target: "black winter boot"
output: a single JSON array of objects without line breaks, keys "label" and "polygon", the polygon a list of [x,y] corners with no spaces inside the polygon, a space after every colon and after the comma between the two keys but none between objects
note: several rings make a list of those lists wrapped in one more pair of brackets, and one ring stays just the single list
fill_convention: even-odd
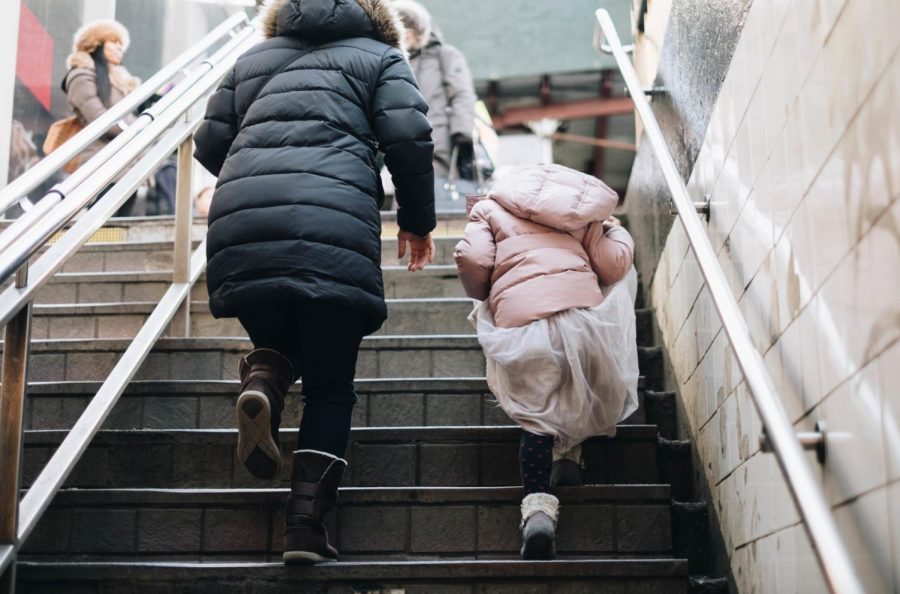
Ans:
[{"label": "black winter boot", "polygon": [[582,455],[582,447],[579,445],[566,452],[560,454],[554,449],[552,469],[551,470],[550,483],[551,487],[564,486],[579,486],[583,484],[584,470]]},{"label": "black winter boot", "polygon": [[251,474],[261,479],[269,479],[277,477],[282,467],[282,461],[279,440],[279,430],[285,395],[294,379],[293,367],[287,358],[272,349],[256,349],[241,360],[239,371],[242,384],[242,391],[237,402],[237,415],[239,434],[237,451],[239,459]]},{"label": "black winter boot", "polygon": [[308,563],[337,560],[338,554],[337,550],[329,544],[327,532],[324,523],[325,516],[335,507],[338,497],[338,489],[347,461],[327,453],[313,450],[299,450],[293,453],[293,471],[291,479],[291,493],[286,504],[283,559],[285,563]]},{"label": "black winter boot", "polygon": [[559,502],[557,498],[547,493],[532,493],[524,498],[521,505],[522,517],[521,527],[523,540],[523,545],[520,553],[523,560],[551,560],[555,558],[556,551],[555,542],[555,531],[558,514]]}]

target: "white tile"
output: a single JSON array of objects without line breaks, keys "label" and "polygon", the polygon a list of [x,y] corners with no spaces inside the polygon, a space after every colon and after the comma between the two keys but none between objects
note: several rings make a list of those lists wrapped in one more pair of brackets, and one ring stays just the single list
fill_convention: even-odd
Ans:
[{"label": "white tile", "polygon": [[883,487],[836,509],[834,515],[841,536],[862,581],[866,592],[892,592],[894,582],[890,538],[888,516],[888,488]]},{"label": "white tile", "polygon": [[776,241],[781,237],[787,227],[802,196],[799,192],[794,194],[789,193],[786,148],[784,140],[785,131],[783,129],[773,149],[772,154],[767,165],[768,169],[769,190],[771,197],[771,216],[773,224],[773,234]]},{"label": "white tile", "polygon": [[821,378],[818,351],[816,345],[820,336],[820,329],[818,325],[818,304],[815,300],[810,302],[798,317],[795,323],[799,324],[801,347],[799,352],[791,353],[791,357],[800,362],[802,383],[803,405],[804,411],[808,411],[817,405],[824,396],[821,386]]},{"label": "white tile", "polygon": [[888,503],[888,519],[891,538],[891,546],[893,558],[892,564],[894,568],[894,593],[900,591],[900,481],[890,486],[887,493]]},{"label": "white tile", "polygon": [[741,384],[735,392],[736,402],[736,421],[738,448],[738,454],[741,461],[746,461],[760,450],[760,440],[763,430],[760,418],[751,395],[745,384]]},{"label": "white tile", "polygon": [[894,91],[900,82],[900,58],[896,58],[864,104],[841,143],[843,161],[839,179],[834,182],[841,190],[848,209],[848,226],[853,240],[859,240],[890,205],[897,194],[892,186],[896,185],[892,180],[892,154],[900,143],[900,118],[895,100],[900,99]]},{"label": "white tile", "polygon": [[734,297],[739,298],[743,292],[743,280],[732,254],[730,239],[723,245],[723,249],[719,252],[718,257],[719,265],[723,272]]},{"label": "white tile", "polygon": [[775,337],[778,314],[777,310],[776,287],[774,275],[772,254],[770,253],[764,260],[750,283],[746,292],[742,298],[740,304],[753,341],[757,349],[762,353],[766,352],[772,344]]},{"label": "white tile", "polygon": [[760,452],[753,456],[739,468],[747,468],[746,484],[742,485],[744,492],[744,512],[743,525],[744,535],[747,540],[754,540],[767,534],[786,527],[797,521],[798,517],[791,497],[774,455]]},{"label": "white tile", "polygon": [[717,412],[704,427],[700,429],[697,439],[698,455],[703,462],[703,472],[709,484],[714,486],[719,484],[724,477],[723,467],[725,462],[723,456],[723,446],[721,442],[722,434],[720,426],[720,412]]},{"label": "white tile", "polygon": [[801,327],[799,322],[796,321],[789,325],[777,343],[781,353],[781,363],[783,372],[782,393],[782,402],[791,421],[793,422],[799,419],[804,413],[803,401],[802,358],[800,354],[804,344],[800,331]]},{"label": "white tile", "polygon": [[[743,287],[747,287],[757,272],[768,252],[767,241],[771,235],[765,235],[766,222],[761,220],[756,209],[752,208],[743,210],[738,218],[736,225],[730,237],[732,257],[740,273]],[[748,202],[752,204],[752,199]]]},{"label": "white tile", "polygon": [[878,389],[884,406],[883,419],[883,430],[885,450],[885,456],[887,463],[888,481],[894,481],[900,479],[900,342],[896,343],[878,357],[879,378]]},{"label": "white tile", "polygon": [[718,433],[718,440],[720,459],[718,465],[719,476],[717,478],[717,482],[733,472],[741,462],[739,446],[737,402],[737,395],[734,394],[727,398],[709,425]]},{"label": "white tile", "polygon": [[900,311],[896,295],[900,294],[900,253],[897,235],[900,228],[900,202],[895,201],[890,210],[884,214],[841,263],[823,286],[821,303],[825,305],[832,320],[836,337],[833,341],[834,360],[851,375],[900,336],[900,324],[895,323]]},{"label": "white tile", "polygon": [[880,396],[877,389],[877,369],[869,367],[840,386],[825,401],[823,415],[827,424],[828,448],[825,472],[825,483],[827,496],[832,504],[840,504],[860,494],[886,484],[886,466],[882,422],[882,410]]},{"label": "white tile", "polygon": [[724,369],[723,384],[724,390],[719,393],[718,398],[718,405],[721,405],[725,397],[734,392],[741,383],[745,381],[744,375],[734,354],[734,350],[730,342],[726,339],[724,342],[724,349],[723,354],[725,362]]},{"label": "white tile", "polygon": [[785,538],[793,542],[792,550],[796,574],[797,594],[820,594],[828,591],[826,584],[805,528],[801,525],[797,525],[785,532]]},{"label": "white tile", "polygon": [[818,352],[820,383],[820,389],[823,396],[830,394],[836,387],[856,372],[856,366],[848,359],[846,347],[841,328],[835,319],[824,295],[820,293],[816,298],[816,310],[818,334],[819,338],[815,346]]},{"label": "white tile", "polygon": [[773,264],[775,296],[773,307],[773,325],[775,337],[780,336],[798,314],[800,310],[800,284],[805,282],[798,272],[792,244],[792,237],[791,233],[785,233],[780,239],[770,255]]},{"label": "white tile", "polygon": [[[700,378],[702,382],[701,387],[705,396],[705,419],[710,418],[715,411],[721,406],[727,396],[733,392],[734,386],[729,384],[732,380],[726,348],[727,342],[724,333],[719,333],[713,342],[704,358],[704,366]],[[700,413],[701,409],[697,408]]]},{"label": "white tile", "polygon": [[733,550],[748,542],[745,518],[750,511],[746,504],[748,493],[747,484],[749,472],[747,464],[744,464],[725,480],[715,487],[719,504],[719,517],[722,524],[723,537],[729,550]]},{"label": "white tile", "polygon": [[[887,108],[881,115],[885,126],[883,132],[887,139],[887,169],[890,175],[890,195],[896,198],[900,198],[900,116],[895,109]],[[883,103],[888,106],[895,106],[900,104],[900,56],[895,58],[885,77],[889,82],[888,90],[884,91],[887,96]]]},{"label": "white tile", "polygon": [[711,195],[711,214],[708,226],[714,249],[720,252],[726,239],[732,231],[739,215],[741,207],[740,184],[738,179],[737,154],[736,146],[727,154],[722,171],[717,180]]},{"label": "white tile", "polygon": [[798,96],[797,111],[791,116],[799,120],[804,159],[801,174],[801,184],[804,189],[808,188],[833,150],[845,128],[846,119],[842,119],[840,125],[834,124],[828,112],[828,96],[832,92],[826,79],[822,59],[816,62],[809,78]]}]

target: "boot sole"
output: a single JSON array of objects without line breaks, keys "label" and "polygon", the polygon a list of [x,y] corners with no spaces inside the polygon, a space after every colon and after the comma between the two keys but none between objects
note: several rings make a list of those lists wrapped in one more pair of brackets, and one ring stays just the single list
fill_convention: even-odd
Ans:
[{"label": "boot sole", "polygon": [[289,564],[314,563],[336,561],[336,559],[326,557],[314,552],[302,551],[283,552],[283,559],[284,563]]},{"label": "boot sole", "polygon": [[250,473],[259,479],[272,479],[279,475],[282,467],[281,452],[271,433],[271,406],[267,397],[260,391],[249,390],[242,393],[237,401],[238,443],[237,449],[239,460]]}]

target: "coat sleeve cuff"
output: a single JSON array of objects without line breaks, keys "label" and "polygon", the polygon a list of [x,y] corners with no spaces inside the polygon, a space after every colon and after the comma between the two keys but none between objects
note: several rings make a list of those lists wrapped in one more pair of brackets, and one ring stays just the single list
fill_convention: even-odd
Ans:
[{"label": "coat sleeve cuff", "polygon": [[411,232],[419,236],[424,236],[431,232],[436,226],[436,219],[434,203],[434,175],[432,170],[423,175],[412,177],[394,177],[396,196],[398,206],[397,217],[398,225],[401,230]]}]

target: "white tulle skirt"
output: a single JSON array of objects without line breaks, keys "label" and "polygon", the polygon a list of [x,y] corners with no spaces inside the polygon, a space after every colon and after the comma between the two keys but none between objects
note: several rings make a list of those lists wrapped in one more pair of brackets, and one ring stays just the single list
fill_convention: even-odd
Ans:
[{"label": "white tulle skirt", "polygon": [[497,328],[487,302],[477,304],[469,319],[476,328],[479,341],[486,355],[488,383],[500,406],[510,418],[527,430],[554,437],[556,452],[564,452],[593,436],[613,436],[617,423],[632,414],[638,408],[637,387],[639,374],[636,341],[634,302],[637,286],[636,272],[632,269],[626,278],[604,291],[605,300],[598,306],[588,309],[571,309],[518,328]]}]

